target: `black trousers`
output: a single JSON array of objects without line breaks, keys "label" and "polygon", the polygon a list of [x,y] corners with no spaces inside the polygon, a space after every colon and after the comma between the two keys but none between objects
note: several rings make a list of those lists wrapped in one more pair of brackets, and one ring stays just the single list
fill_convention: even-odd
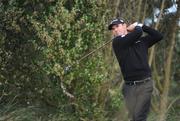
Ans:
[{"label": "black trousers", "polygon": [[151,101],[151,97],[153,89],[153,80],[150,79],[149,81],[138,85],[131,85],[124,84],[123,87],[122,91],[125,101],[127,109],[128,109],[130,121],[146,121],[147,117],[150,107]]}]

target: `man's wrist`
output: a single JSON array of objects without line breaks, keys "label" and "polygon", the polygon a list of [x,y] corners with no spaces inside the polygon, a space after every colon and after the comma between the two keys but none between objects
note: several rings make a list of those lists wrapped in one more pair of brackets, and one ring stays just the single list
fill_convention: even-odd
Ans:
[{"label": "man's wrist", "polygon": [[133,26],[137,26],[138,24],[138,22],[133,23]]}]

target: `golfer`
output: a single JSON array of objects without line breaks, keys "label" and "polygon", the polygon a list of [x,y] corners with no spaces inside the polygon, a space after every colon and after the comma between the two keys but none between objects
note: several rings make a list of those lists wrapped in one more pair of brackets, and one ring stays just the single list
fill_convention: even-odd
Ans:
[{"label": "golfer", "polygon": [[[114,36],[112,45],[113,47],[114,52],[119,63],[124,80],[125,80],[124,83],[122,91],[125,101],[129,114],[130,121],[146,121],[149,110],[150,109],[151,97],[153,89],[153,81],[151,77],[151,70],[148,64],[148,49],[153,45],[162,39],[162,34],[157,31],[149,27],[142,24],[139,24],[136,22],[128,26],[127,25],[122,19],[115,19],[113,20],[112,20],[108,27],[108,29],[112,31],[113,36]],[[142,36],[143,32],[145,32],[147,36]]]}]

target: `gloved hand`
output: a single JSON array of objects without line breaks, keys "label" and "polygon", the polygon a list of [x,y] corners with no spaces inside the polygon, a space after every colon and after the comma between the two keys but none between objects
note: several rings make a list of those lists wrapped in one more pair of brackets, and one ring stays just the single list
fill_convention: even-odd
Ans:
[{"label": "gloved hand", "polygon": [[138,26],[142,27],[143,25],[143,24],[136,22],[134,22],[134,23],[128,26],[127,29],[128,32],[132,32],[136,26]]}]

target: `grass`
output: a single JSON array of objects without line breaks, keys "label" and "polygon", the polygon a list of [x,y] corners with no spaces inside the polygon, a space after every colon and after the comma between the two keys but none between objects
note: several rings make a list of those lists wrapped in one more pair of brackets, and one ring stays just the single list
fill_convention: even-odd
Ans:
[{"label": "grass", "polygon": [[[62,111],[61,114],[58,110],[51,108],[44,107],[30,106],[25,107],[21,106],[7,105],[5,106],[1,106],[0,111],[0,121],[79,121],[76,116],[74,116],[69,114],[65,115],[65,111],[64,114]],[[180,121],[180,109],[175,109],[171,108],[168,113],[167,116],[167,120],[165,121]],[[116,113],[120,115],[113,115],[116,116],[111,118],[114,118],[110,121],[124,121],[120,119],[123,119],[123,111],[120,111]],[[148,120],[146,121],[157,121],[157,114],[151,111],[148,117]],[[94,121],[105,121],[103,120],[99,120],[104,118],[98,118],[98,119]],[[83,120],[81,121],[91,121],[87,119]],[[123,109],[124,111],[124,108]]]}]

